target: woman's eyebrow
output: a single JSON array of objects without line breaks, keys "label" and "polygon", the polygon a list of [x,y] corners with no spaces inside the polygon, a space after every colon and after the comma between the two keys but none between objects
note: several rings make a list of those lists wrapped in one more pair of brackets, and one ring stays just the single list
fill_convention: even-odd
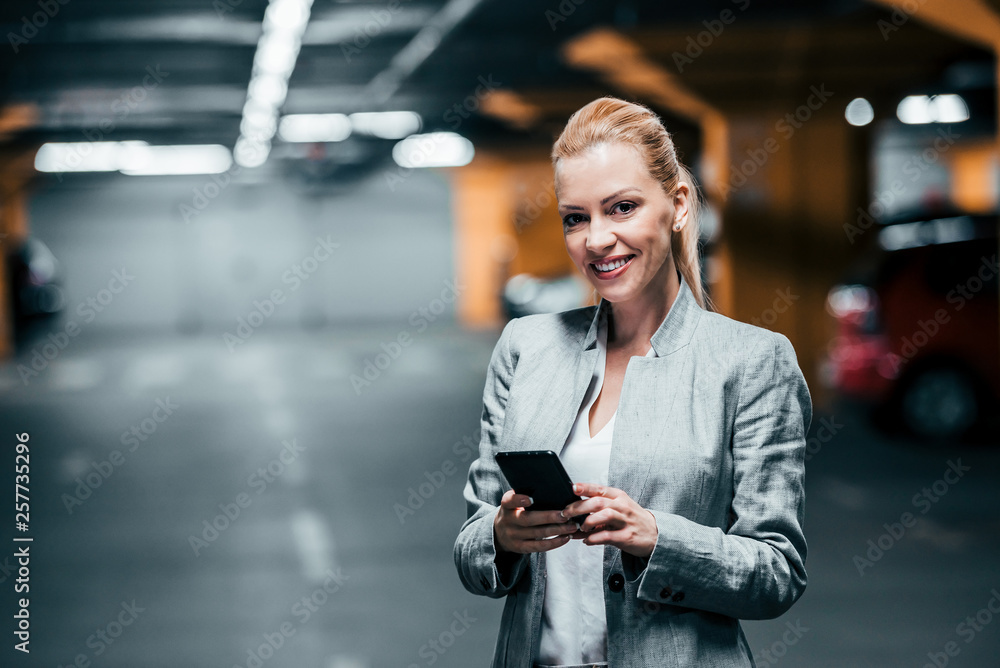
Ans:
[{"label": "woman's eyebrow", "polygon": [[639,187],[626,187],[608,196],[601,200],[601,204],[603,205],[615,198],[627,192],[632,191],[640,191]]},{"label": "woman's eyebrow", "polygon": [[[626,187],[606,197],[601,200],[601,206],[607,203],[611,200],[625,193],[632,191],[637,191],[641,192],[641,189],[637,187]],[[569,211],[580,211],[584,210],[584,207],[566,204],[567,205],[560,205],[558,208]]]}]

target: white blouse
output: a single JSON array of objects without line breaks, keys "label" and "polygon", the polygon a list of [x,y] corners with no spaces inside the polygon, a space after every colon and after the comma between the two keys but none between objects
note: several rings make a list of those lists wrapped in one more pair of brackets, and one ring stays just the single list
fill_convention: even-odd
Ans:
[{"label": "white blouse", "polygon": [[[560,667],[606,665],[607,627],[605,613],[603,573],[604,545],[586,545],[579,539],[573,539],[565,545],[545,553],[546,580],[540,639],[535,661],[538,667]],[[594,375],[580,410],[561,453],[560,458],[572,481],[607,485],[612,438],[617,409],[607,424],[594,436],[590,436],[590,410],[600,393],[605,375],[607,344],[607,326],[604,320],[600,325],[597,337],[599,352]],[[645,357],[656,357],[651,346]]]}]

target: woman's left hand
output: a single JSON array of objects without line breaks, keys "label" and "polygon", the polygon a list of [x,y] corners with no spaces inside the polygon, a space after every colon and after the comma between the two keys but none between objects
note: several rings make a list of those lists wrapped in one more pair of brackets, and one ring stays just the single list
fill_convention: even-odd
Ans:
[{"label": "woman's left hand", "polygon": [[610,544],[628,553],[643,558],[649,557],[655,546],[658,534],[658,529],[653,514],[631,499],[626,492],[612,487],[586,483],[576,483],[572,486],[575,494],[586,498],[569,504],[562,512],[565,518],[588,514],[579,531],[569,535],[574,539],[582,539],[586,545]]}]

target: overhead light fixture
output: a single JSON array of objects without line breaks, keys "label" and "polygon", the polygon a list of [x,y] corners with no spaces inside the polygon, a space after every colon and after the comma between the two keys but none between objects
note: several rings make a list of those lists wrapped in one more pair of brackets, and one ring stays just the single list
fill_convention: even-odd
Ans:
[{"label": "overhead light fixture", "polygon": [[351,132],[351,122],[345,114],[297,114],[283,116],[278,127],[278,134],[281,139],[287,142],[338,142],[347,139]]},{"label": "overhead light fixture", "polygon": [[955,94],[931,95],[913,95],[905,97],[897,107],[897,116],[901,122],[908,124],[947,123],[962,122],[968,120],[970,116],[968,107],[964,99],[959,95]]},{"label": "overhead light fixture", "polygon": [[151,146],[145,141],[121,141],[117,142],[94,142],[48,143],[43,145],[36,154],[35,167],[38,171],[51,173],[72,172],[106,172],[117,171],[129,175],[188,175],[222,173],[232,165],[232,155],[227,147],[220,145],[199,145]]},{"label": "overhead light fixture", "polygon": [[421,118],[419,114],[409,111],[389,111],[385,112],[364,112],[354,113],[350,115],[351,126],[356,133],[387,139],[401,139],[419,132],[422,126]]},{"label": "overhead light fixture", "polygon": [[129,175],[170,175],[213,174],[225,172],[232,166],[231,152],[226,146],[216,145],[136,146],[124,148],[120,157],[121,163],[120,172]]},{"label": "overhead light fixture", "polygon": [[81,172],[107,172],[118,171],[120,164],[120,155],[122,150],[130,146],[146,146],[146,142],[137,141],[135,142],[55,142],[43,144],[36,153],[34,164],[36,171],[50,173]]},{"label": "overhead light fixture", "polygon": [[453,132],[434,132],[428,134],[412,135],[397,143],[394,147],[392,153],[394,161],[400,166],[406,168],[451,167],[464,166],[474,158],[474,146],[470,140]]},{"label": "overhead light fixture", "polygon": [[874,118],[874,111],[872,106],[869,101],[864,98],[859,97],[852,100],[847,106],[845,110],[845,118],[850,125],[857,126],[864,126],[870,123]]},{"label": "overhead light fixture", "polygon": [[284,103],[287,95],[289,79],[293,71],[301,45],[302,36],[308,23],[313,0],[270,0],[265,13],[262,26],[263,30],[255,52],[252,70],[238,138],[233,151],[237,163],[243,167],[255,167],[263,164],[267,159],[271,146],[271,140],[278,129],[278,112]]}]

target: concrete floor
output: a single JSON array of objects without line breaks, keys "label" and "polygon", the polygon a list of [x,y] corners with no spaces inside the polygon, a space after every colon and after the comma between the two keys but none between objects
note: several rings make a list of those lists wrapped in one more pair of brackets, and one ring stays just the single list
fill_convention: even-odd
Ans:
[{"label": "concrete floor", "polygon": [[[477,433],[485,371],[497,333],[468,334],[440,321],[418,334],[371,384],[356,390],[350,379],[403,330],[396,326],[310,332],[265,326],[232,353],[219,335],[155,336],[96,331],[82,333],[25,385],[16,366],[31,362],[32,348],[0,368],[0,424],[5,441],[4,485],[13,488],[13,433],[31,434],[31,561],[31,655],[11,652],[10,630],[4,632],[3,666],[134,666],[350,668],[489,665],[503,602],[469,595],[460,585],[452,560],[452,545],[465,511],[461,496],[468,465],[461,442]],[[1000,619],[983,610],[1000,589],[1000,448],[964,446],[945,451],[880,437],[856,409],[846,404],[814,418],[813,433],[828,419],[835,435],[810,457],[807,482],[808,592],[782,619],[743,623],[760,666],[924,666],[996,666],[1000,655]],[[861,576],[855,560],[907,511],[917,519]],[[934,503],[913,498],[934,484],[957,459],[971,468]],[[396,510],[429,476],[440,484],[420,508],[400,518]],[[14,610],[9,561],[0,562],[6,630]],[[457,616],[464,632],[440,655],[426,643],[448,631]],[[978,630],[958,624],[980,613]]]}]

